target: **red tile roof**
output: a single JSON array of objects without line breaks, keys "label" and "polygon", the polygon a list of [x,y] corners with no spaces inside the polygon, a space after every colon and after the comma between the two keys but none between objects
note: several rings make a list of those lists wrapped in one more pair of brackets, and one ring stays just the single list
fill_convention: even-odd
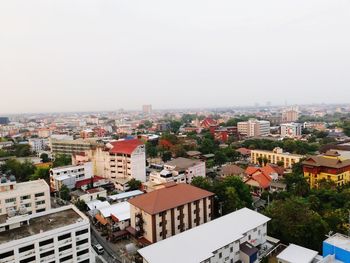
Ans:
[{"label": "red tile roof", "polygon": [[215,194],[208,191],[186,184],[181,183],[174,185],[170,185],[167,187],[160,189],[141,195],[129,200],[129,203],[135,206],[151,215],[157,214],[164,211],[198,200],[208,197],[212,196]]},{"label": "red tile roof", "polygon": [[117,154],[118,153],[131,155],[134,150],[139,146],[144,144],[143,142],[137,139],[132,139],[130,140],[123,140],[112,142],[111,143],[113,147],[113,148],[108,151],[111,153]]},{"label": "red tile roof", "polygon": [[93,180],[94,183],[104,179],[103,177],[95,176],[92,178],[94,179],[89,178],[91,179],[86,179],[76,182],[75,187],[76,188],[81,188],[83,186],[90,184],[92,180]]},{"label": "red tile roof", "polygon": [[268,188],[270,185],[271,179],[272,181],[271,177],[263,173],[257,173],[252,176],[252,179],[256,180],[255,181],[259,183],[260,187],[264,189]]}]

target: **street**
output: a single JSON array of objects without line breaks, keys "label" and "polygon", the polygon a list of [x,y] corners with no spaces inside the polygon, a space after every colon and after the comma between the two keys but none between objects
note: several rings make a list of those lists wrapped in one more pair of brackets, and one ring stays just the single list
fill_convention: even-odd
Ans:
[{"label": "street", "polygon": [[118,256],[111,248],[109,243],[106,239],[102,237],[94,227],[95,226],[91,225],[91,241],[92,245],[98,243],[104,248],[105,252],[101,255],[105,261],[106,260],[109,263],[121,263]]}]

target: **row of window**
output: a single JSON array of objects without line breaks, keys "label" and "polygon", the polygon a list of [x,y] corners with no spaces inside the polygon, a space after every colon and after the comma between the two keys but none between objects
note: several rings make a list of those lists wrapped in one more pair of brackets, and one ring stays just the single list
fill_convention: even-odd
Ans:
[{"label": "row of window", "polygon": [[[16,197],[12,198],[5,199],[5,203],[11,203],[16,202]],[[21,196],[20,199],[21,201],[30,199],[31,197],[31,195],[24,195],[26,196]],[[43,192],[39,193],[37,193],[36,192],[35,197],[37,197],[45,196],[45,193]]]}]

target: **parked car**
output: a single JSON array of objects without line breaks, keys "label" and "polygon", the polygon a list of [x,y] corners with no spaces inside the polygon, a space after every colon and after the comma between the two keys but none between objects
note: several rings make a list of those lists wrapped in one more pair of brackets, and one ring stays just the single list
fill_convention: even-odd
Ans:
[{"label": "parked car", "polygon": [[104,253],[104,249],[101,245],[97,243],[98,244],[93,245],[94,250],[100,255]]}]

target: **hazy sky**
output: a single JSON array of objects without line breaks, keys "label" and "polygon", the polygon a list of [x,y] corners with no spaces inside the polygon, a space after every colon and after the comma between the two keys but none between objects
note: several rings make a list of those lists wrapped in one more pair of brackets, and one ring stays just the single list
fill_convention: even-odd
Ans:
[{"label": "hazy sky", "polygon": [[141,108],[142,104],[153,104],[154,108],[208,107],[263,104],[270,100],[273,104],[295,103],[350,102],[350,0],[178,0],[174,1],[156,0],[0,0],[0,113],[19,112],[70,111],[129,109]]}]

